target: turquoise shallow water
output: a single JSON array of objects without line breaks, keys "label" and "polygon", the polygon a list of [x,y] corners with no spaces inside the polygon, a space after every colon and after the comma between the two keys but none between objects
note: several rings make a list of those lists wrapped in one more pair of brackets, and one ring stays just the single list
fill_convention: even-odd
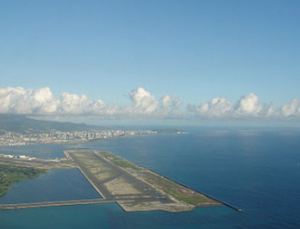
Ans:
[{"label": "turquoise shallow water", "polygon": [[[299,228],[300,202],[300,132],[293,130],[270,131],[266,130],[247,130],[191,129],[189,135],[158,135],[105,141],[100,143],[81,144],[75,146],[99,149],[107,149],[135,163],[152,169],[157,172],[209,194],[243,209],[243,213],[239,213],[227,207],[199,208],[194,211],[186,213],[167,213],[161,211],[126,213],[116,204],[102,204],[83,206],[73,206],[5,211],[0,211],[0,228],[134,228],[234,228]],[[61,174],[55,171],[47,175],[30,181],[21,181],[17,188],[12,190],[4,197],[0,198],[0,202],[12,200],[18,196],[29,200],[28,193],[32,196],[46,196],[50,199],[66,198],[70,199],[79,198],[91,198],[95,194],[81,174],[74,171],[69,174]],[[61,149],[70,147],[70,145],[51,146],[46,153],[55,157],[62,155]],[[40,189],[31,187],[47,186],[43,179],[52,179],[52,191],[46,195]],[[35,155],[43,154],[42,147],[34,145]],[[30,147],[23,147],[26,152],[31,152]],[[66,197],[66,191],[73,189]],[[21,146],[17,150],[22,151]],[[16,151],[15,147],[10,150]]]}]

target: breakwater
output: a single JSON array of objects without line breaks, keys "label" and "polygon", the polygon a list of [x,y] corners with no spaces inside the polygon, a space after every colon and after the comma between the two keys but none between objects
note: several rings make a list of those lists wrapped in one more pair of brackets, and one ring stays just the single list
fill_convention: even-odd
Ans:
[{"label": "breakwater", "polygon": [[11,204],[1,204],[0,207],[1,210],[19,209],[28,208],[49,207],[60,206],[80,205],[94,204],[107,203],[111,202],[115,202],[114,200],[100,199],[86,199],[85,200],[81,200],[61,201],[53,201],[49,202],[31,203]]}]

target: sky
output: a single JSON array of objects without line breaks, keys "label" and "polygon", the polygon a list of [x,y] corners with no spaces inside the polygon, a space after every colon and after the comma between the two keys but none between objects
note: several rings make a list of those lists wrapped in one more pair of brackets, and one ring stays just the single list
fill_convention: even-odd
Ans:
[{"label": "sky", "polygon": [[33,1],[15,0],[0,2],[0,113],[16,113],[56,119],[79,119],[84,121],[86,116],[96,120],[110,120],[138,122],[178,122],[194,124],[223,121],[233,123],[243,122],[296,123],[300,118],[300,97],[299,93],[300,77],[300,0],[254,0],[250,1],[234,0],[189,0],[185,1],[173,0],[161,0],[143,1],[139,0],[85,1],[72,0]]}]

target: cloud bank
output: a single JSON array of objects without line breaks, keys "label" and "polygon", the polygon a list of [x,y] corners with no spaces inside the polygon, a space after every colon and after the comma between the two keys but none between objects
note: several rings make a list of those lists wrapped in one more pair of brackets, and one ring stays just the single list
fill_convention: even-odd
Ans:
[{"label": "cloud bank", "polygon": [[107,104],[101,100],[92,101],[85,95],[72,94],[65,92],[60,95],[60,97],[55,97],[49,87],[42,88],[35,90],[29,89],[25,89],[21,87],[13,88],[10,87],[6,88],[0,88],[0,113],[26,114],[35,115],[90,115],[108,117],[153,117],[166,117],[179,115],[182,113],[176,110],[182,103],[179,99],[170,95],[164,96],[161,100],[157,100],[153,94],[141,87],[132,91],[128,95],[132,103],[133,104],[123,107],[112,104]]},{"label": "cloud bank", "polygon": [[300,101],[296,99],[280,107],[276,107],[271,104],[262,103],[257,95],[252,93],[242,96],[237,102],[231,102],[224,97],[212,99],[210,102],[205,102],[199,105],[188,105],[184,107],[182,101],[177,97],[170,95],[166,95],[157,100],[152,93],[141,87],[128,93],[128,96],[131,102],[128,106],[118,106],[114,104],[107,104],[101,100],[92,101],[85,95],[81,95],[64,92],[58,97],[54,96],[49,87],[46,87],[35,90],[18,87],[15,88],[9,87],[7,88],[0,88],[0,113],[38,115],[72,115],[76,116],[83,115],[87,115],[100,117],[123,118],[155,118],[190,119],[200,118],[201,119],[291,119],[300,118]]}]

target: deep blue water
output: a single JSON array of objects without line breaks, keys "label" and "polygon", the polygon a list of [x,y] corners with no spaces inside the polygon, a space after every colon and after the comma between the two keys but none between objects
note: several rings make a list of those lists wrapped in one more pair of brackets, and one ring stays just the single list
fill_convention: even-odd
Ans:
[{"label": "deep blue water", "polygon": [[[60,229],[73,228],[163,228],[256,228],[300,228],[300,132],[296,130],[240,130],[236,129],[226,130],[213,129],[191,129],[190,134],[184,135],[166,134],[104,141],[99,143],[80,144],[76,147],[87,147],[97,149],[107,149],[137,164],[144,166],[187,185],[197,190],[207,193],[244,210],[241,214],[227,207],[199,208],[194,211],[186,213],[167,213],[161,211],[126,213],[116,204],[105,204],[82,206],[72,206],[4,211],[0,211],[0,228],[56,228]],[[23,181],[18,184],[4,196],[0,200],[9,202],[20,198],[24,200],[40,200],[31,197],[35,195],[52,200],[87,198],[94,198],[95,193],[91,188],[89,184],[77,170],[61,171],[56,170],[33,180]],[[3,150],[34,152],[37,157],[46,153],[47,157],[63,157],[62,150],[75,145],[36,146],[15,147]],[[52,189],[43,195],[43,187],[47,187],[46,179],[50,179]],[[67,190],[72,190],[66,197]]]}]

